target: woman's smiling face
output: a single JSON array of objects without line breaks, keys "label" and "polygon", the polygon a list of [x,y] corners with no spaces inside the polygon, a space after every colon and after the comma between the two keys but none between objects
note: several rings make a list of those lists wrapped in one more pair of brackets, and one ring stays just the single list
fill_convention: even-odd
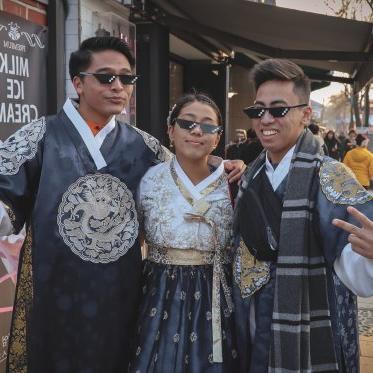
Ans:
[{"label": "woman's smiling face", "polygon": [[[179,160],[197,160],[207,157],[216,147],[220,138],[220,134],[205,134],[198,125],[190,130],[180,128],[176,121],[176,123],[169,127],[169,135],[174,144],[176,154]],[[186,104],[181,110],[177,118],[192,121],[198,123],[202,123],[211,124],[215,126],[219,126],[217,114],[213,108],[208,104],[197,101],[193,101],[193,102]]]}]

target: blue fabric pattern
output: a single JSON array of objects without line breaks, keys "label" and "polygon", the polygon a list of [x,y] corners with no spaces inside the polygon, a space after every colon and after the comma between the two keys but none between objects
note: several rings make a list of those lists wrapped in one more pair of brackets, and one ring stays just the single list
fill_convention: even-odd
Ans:
[{"label": "blue fabric pattern", "polygon": [[[224,297],[221,304],[223,344],[223,363],[212,363],[212,325],[211,321],[212,265],[186,266],[166,265],[145,261],[143,275],[144,279],[142,303],[140,309],[137,329],[138,333],[134,347],[133,356],[130,372],[137,373],[181,373],[185,372],[200,373],[209,373],[238,372],[238,353],[235,345],[234,314],[229,314]],[[225,265],[224,270],[228,283],[231,283],[232,277],[230,265]]]},{"label": "blue fabric pattern", "polygon": [[357,298],[339,279],[334,273],[333,275],[333,279],[335,291],[337,307],[337,331],[341,346],[341,350],[345,371],[349,373],[355,373],[359,372],[359,355],[357,313]]},{"label": "blue fabric pattern", "polygon": [[[23,142],[28,141],[30,159],[21,158],[13,168],[19,170],[14,174],[0,171],[0,198],[14,211],[16,231],[26,223],[28,227],[28,235],[22,250],[19,273],[25,276],[19,278],[16,288],[21,289],[30,284],[30,307],[23,309],[24,299],[16,299],[14,315],[19,315],[20,324],[14,317],[10,339],[9,370],[13,372],[44,373],[73,372],[108,373],[127,372],[129,358],[129,348],[140,294],[141,258],[140,244],[135,229],[130,232],[131,244],[125,254],[111,257],[113,261],[96,263],[83,259],[66,244],[58,228],[58,218],[64,194],[83,177],[92,180],[102,180],[100,174],[110,182],[97,184],[95,203],[88,203],[93,198],[91,181],[85,190],[69,196],[71,202],[80,208],[76,208],[70,203],[64,211],[72,218],[66,221],[70,236],[79,248],[91,245],[98,241],[88,236],[101,229],[103,239],[100,251],[112,255],[122,243],[122,237],[114,235],[118,226],[112,217],[126,214],[131,213],[135,217],[134,203],[125,204],[124,200],[116,199],[120,185],[125,185],[128,196],[135,200],[137,187],[142,177],[149,168],[159,161],[154,151],[149,148],[142,137],[129,125],[117,122],[114,129],[107,135],[100,149],[107,165],[98,171],[86,145],[65,113],[61,112],[55,116],[47,118],[41,130],[42,138],[26,133]],[[128,220],[129,226],[138,225],[134,217]],[[24,261],[27,246],[30,258]],[[87,235],[80,234],[86,226]],[[113,211],[113,206],[120,206],[117,210]],[[28,267],[32,261],[32,272]]]}]

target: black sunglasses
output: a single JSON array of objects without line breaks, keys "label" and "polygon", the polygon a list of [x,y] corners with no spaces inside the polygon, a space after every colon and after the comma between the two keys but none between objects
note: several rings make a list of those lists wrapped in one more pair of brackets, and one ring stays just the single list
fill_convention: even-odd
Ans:
[{"label": "black sunglasses", "polygon": [[175,124],[175,122],[178,124],[180,128],[191,131],[192,130],[198,126],[200,127],[201,131],[205,134],[216,134],[214,133],[221,134],[223,131],[223,127],[214,125],[215,124],[199,123],[194,121],[177,118],[176,118],[174,122]]},{"label": "black sunglasses", "polygon": [[114,79],[119,78],[120,82],[124,85],[131,85],[135,84],[135,83],[139,77],[138,75],[119,74],[101,73],[80,72],[79,75],[82,76],[93,76],[97,79],[99,83],[104,84],[111,84],[116,80]]},{"label": "black sunglasses", "polygon": [[268,107],[261,107],[251,106],[244,109],[243,110],[244,112],[249,118],[254,119],[258,119],[263,117],[266,111],[268,111],[271,116],[275,118],[277,118],[284,117],[290,110],[291,109],[300,107],[304,107],[309,106],[306,104],[299,104],[301,105],[290,106]]}]

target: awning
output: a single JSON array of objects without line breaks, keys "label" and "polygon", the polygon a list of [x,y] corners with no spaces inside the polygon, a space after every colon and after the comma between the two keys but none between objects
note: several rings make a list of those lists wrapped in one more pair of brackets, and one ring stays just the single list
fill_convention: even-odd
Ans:
[{"label": "awning", "polygon": [[[356,92],[362,89],[373,77],[373,23],[351,20],[294,10],[242,0],[151,0],[154,7],[151,11],[153,20],[167,26],[171,32],[200,49],[206,49],[211,56],[219,56],[229,55],[232,51],[242,53],[254,61],[269,57],[280,58],[289,58],[303,66],[311,67],[320,72],[310,78],[322,80],[337,81],[353,84]],[[336,71],[347,73],[348,77],[329,76],[328,71]]]}]

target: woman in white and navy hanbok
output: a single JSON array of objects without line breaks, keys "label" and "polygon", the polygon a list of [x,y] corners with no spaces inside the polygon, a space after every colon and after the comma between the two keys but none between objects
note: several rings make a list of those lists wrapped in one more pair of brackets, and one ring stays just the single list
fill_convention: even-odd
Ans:
[{"label": "woman in white and navy hanbok", "polygon": [[144,266],[143,296],[138,319],[138,332],[131,365],[131,372],[151,373],[204,372],[237,372],[238,361],[233,320],[233,307],[231,297],[232,220],[233,212],[227,178],[225,174],[222,160],[208,156],[219,141],[221,129],[220,114],[214,102],[205,95],[194,94],[182,97],[170,113],[169,122],[169,138],[175,142],[176,156],[171,160],[150,169],[141,180],[138,196],[138,210],[142,218],[148,253]]}]

